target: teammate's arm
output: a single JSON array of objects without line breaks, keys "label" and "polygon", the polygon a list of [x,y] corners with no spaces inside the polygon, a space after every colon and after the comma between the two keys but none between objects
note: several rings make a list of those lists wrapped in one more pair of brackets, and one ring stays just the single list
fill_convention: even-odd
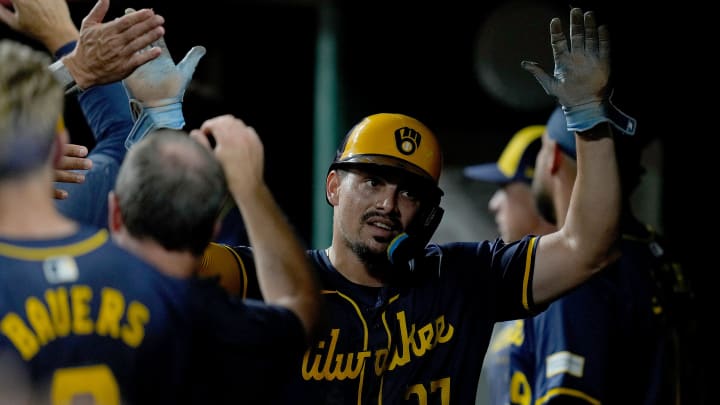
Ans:
[{"label": "teammate's arm", "polygon": [[[578,285],[618,257],[615,244],[619,235],[620,193],[619,177],[608,116],[609,108],[607,87],[609,76],[609,36],[605,26],[596,27],[594,15],[575,8],[570,11],[570,36],[569,47],[559,19],[555,17],[550,24],[551,43],[555,62],[554,76],[549,75],[533,63],[523,61],[523,67],[533,74],[548,94],[556,97],[564,109],[569,130],[576,131],[577,159],[577,175],[566,219],[561,229],[540,239],[535,259],[532,293],[536,304],[546,303]],[[552,162],[540,161],[536,170],[551,170]]]},{"label": "teammate's arm", "polygon": [[0,20],[13,29],[39,41],[53,54],[68,42],[77,41],[78,45],[71,53],[61,58],[71,78],[82,90],[96,85],[114,82],[126,77],[139,66],[157,57],[162,53],[158,47],[145,48],[164,35],[164,19],[148,8],[102,23],[109,6],[109,0],[99,0],[82,22],[79,32],[70,18],[69,10],[65,0],[13,0],[14,12],[0,5]]},{"label": "teammate's arm", "polygon": [[229,188],[241,212],[253,251],[258,281],[265,303],[286,307],[295,313],[301,321],[309,338],[314,333],[319,321],[320,295],[313,271],[305,249],[276,203],[264,180],[264,157],[263,146],[255,130],[233,116],[225,115],[205,121],[199,130],[192,131],[191,136],[209,148],[208,136],[212,135],[216,143],[214,152],[224,168]]}]

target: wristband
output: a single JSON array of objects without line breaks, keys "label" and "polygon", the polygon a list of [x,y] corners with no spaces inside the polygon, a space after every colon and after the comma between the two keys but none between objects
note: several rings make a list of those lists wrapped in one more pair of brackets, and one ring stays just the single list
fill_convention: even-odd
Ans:
[{"label": "wristband", "polygon": [[61,59],[59,59],[52,63],[48,68],[53,75],[63,88],[66,94],[72,94],[81,90],[77,85],[74,79]]},{"label": "wristband", "polygon": [[562,107],[565,114],[567,125],[567,131],[580,132],[586,131],[603,122],[608,122],[625,134],[630,135],[634,135],[637,124],[635,119],[620,111],[609,98],[606,102],[591,102],[571,107]]},{"label": "wristband", "polygon": [[139,101],[132,99],[130,102],[135,121],[134,125],[125,141],[125,146],[128,150],[152,130],[161,128],[182,129],[185,124],[184,117],[182,111],[182,101],[175,99],[171,99],[171,103],[165,105],[152,107],[145,106]]}]

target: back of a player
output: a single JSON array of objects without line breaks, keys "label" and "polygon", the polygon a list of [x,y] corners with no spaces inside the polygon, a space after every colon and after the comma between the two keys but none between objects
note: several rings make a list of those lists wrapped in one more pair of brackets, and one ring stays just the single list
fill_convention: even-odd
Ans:
[{"label": "back of a player", "polygon": [[122,250],[109,240],[108,232],[82,227],[75,235],[50,241],[13,241],[0,239],[0,376],[0,403],[26,401],[29,397],[34,404],[87,403],[101,404],[178,403],[189,331],[186,307],[187,281],[164,276],[147,264]]},{"label": "back of a player", "polygon": [[663,405],[697,404],[692,387],[696,382],[690,380],[685,372],[692,349],[688,327],[692,292],[680,268],[670,260],[655,233],[636,221],[627,221],[624,226],[621,244],[622,257],[586,283],[551,304],[548,309],[525,324],[522,346],[510,355],[512,378],[522,383],[511,384],[510,397],[523,398],[522,403],[564,404],[569,403],[593,403]]}]

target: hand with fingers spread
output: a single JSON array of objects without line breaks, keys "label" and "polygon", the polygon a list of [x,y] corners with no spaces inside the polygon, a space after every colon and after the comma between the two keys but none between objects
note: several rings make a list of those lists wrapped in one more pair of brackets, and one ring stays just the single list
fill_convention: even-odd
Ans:
[{"label": "hand with fingers spread", "polygon": [[[65,144],[62,157],[55,167],[55,182],[66,183],[83,183],[86,177],[82,174],[75,171],[77,170],[89,170],[92,166],[92,161],[87,157],[88,153],[87,147],[81,145],[71,144]],[[54,189],[54,199],[65,199],[69,196],[67,190]]]},{"label": "hand with fingers spread", "polygon": [[190,49],[185,56],[176,66],[163,38],[162,37],[151,45],[161,50],[160,55],[155,59],[139,67],[129,76],[122,81],[130,97],[146,107],[154,107],[166,105],[175,102],[182,102],[184,95],[199,61],[204,55],[206,51],[203,46],[195,46]]},{"label": "hand with fingers spread", "polygon": [[559,18],[553,18],[550,23],[550,34],[555,66],[552,76],[547,73],[535,62],[523,61],[520,65],[532,74],[541,85],[547,94],[556,97],[565,112],[569,131],[585,131],[602,122],[609,122],[628,134],[634,133],[636,125],[635,120],[625,115],[615,108],[610,101],[610,92],[607,87],[610,75],[610,52],[609,35],[606,25],[597,26],[593,12],[583,12],[578,8],[573,8],[570,13],[570,38],[569,45]]},{"label": "hand with fingers spread", "polygon": [[522,67],[532,73],[542,86],[546,93],[557,98],[560,104],[568,108],[590,103],[600,102],[604,99],[610,71],[609,56],[609,41],[608,32],[605,26],[596,27],[595,17],[592,12],[587,12],[583,15],[581,9],[575,8],[571,10],[570,39],[570,49],[559,18],[552,18],[550,25],[551,42],[555,64],[553,77],[548,74],[534,62],[522,61]]},{"label": "hand with fingers spread", "polygon": [[[206,51],[203,46],[195,46],[191,48],[180,62],[176,66],[162,36],[152,44],[153,48],[161,49],[161,53],[158,57],[139,67],[129,76],[123,80],[123,84],[129,96],[135,123],[125,143],[128,149],[153,129],[160,128],[182,129],[185,123],[182,111],[182,103],[185,92],[192,78],[199,60],[204,56]],[[127,9],[126,14],[136,12],[132,9]],[[140,53],[147,52],[143,49]]]},{"label": "hand with fingers spread", "polygon": [[139,52],[164,35],[164,19],[149,9],[145,9],[125,15],[107,23],[102,23],[109,6],[109,0],[99,0],[87,16],[82,21],[78,43],[74,51],[64,59],[76,82],[82,89],[92,85],[117,81],[126,77],[138,67],[160,55],[161,50],[157,48],[152,48]]},{"label": "hand with fingers spread", "polygon": [[126,77],[138,67],[160,55],[161,49],[154,47],[145,49],[153,42],[162,37],[164,19],[148,8],[128,14],[108,22],[102,22],[109,8],[109,0],[98,0],[94,7],[83,20],[79,32],[73,23],[65,0],[13,0],[14,12],[4,7],[0,10],[0,19],[11,28],[42,42],[50,52],[54,53],[65,44],[77,39],[77,45],[71,53],[62,58],[62,62],[79,88],[86,89],[95,85],[119,81]]}]

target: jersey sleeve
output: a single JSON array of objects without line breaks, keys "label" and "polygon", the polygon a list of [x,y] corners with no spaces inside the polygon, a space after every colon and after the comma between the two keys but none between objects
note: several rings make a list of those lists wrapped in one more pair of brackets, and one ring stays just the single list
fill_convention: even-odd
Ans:
[{"label": "jersey sleeve", "polygon": [[494,320],[501,321],[519,319],[534,315],[544,310],[547,306],[539,306],[534,303],[532,292],[532,283],[536,250],[541,238],[537,236],[527,236],[517,242],[506,243],[499,239],[493,242],[485,241],[478,243],[454,243],[438,246],[434,254],[440,257],[441,268],[447,277],[457,277],[459,281],[455,287],[462,289],[465,296],[472,297],[476,301],[473,305],[492,308]]},{"label": "jersey sleeve", "polygon": [[541,236],[525,236],[520,240],[506,245],[499,239],[495,241],[491,269],[491,273],[498,282],[498,320],[517,319],[540,313],[546,309],[548,305],[536,305],[532,293],[532,285],[537,247],[541,240]]},{"label": "jersey sleeve", "polygon": [[198,274],[201,278],[210,279],[216,279],[222,288],[232,295],[237,297],[244,298],[262,299],[257,280],[255,268],[251,248],[244,246],[231,247],[225,244],[212,242],[206,249],[203,256]]}]

